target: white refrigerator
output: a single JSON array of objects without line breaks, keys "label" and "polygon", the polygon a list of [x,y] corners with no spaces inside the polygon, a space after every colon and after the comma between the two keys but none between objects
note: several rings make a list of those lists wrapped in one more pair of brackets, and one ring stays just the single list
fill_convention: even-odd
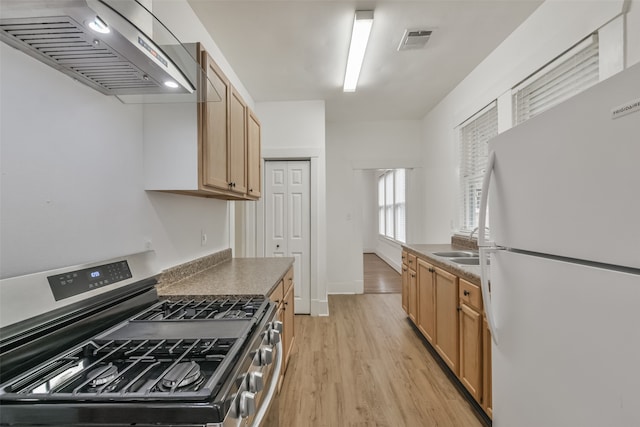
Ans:
[{"label": "white refrigerator", "polygon": [[493,427],[640,427],[640,68],[638,64],[598,84],[565,102],[499,135],[489,143],[489,163],[484,181],[479,241],[481,255],[482,283],[486,312],[494,340],[492,348]]}]

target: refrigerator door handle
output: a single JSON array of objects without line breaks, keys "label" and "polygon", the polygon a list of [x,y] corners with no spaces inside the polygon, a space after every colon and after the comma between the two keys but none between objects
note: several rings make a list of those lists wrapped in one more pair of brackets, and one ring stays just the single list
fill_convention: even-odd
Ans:
[{"label": "refrigerator door handle", "polygon": [[493,342],[496,346],[498,342],[497,331],[490,289],[489,267],[489,254],[502,249],[496,247],[494,242],[487,241],[486,237],[487,223],[487,210],[489,187],[495,163],[495,152],[491,151],[488,156],[487,163],[487,167],[484,175],[481,196],[479,218],[478,243],[480,259],[479,260],[481,269],[481,288],[485,310],[489,328]]},{"label": "refrigerator door handle", "polygon": [[505,250],[502,248],[479,247],[479,258],[481,277],[481,289],[484,307],[487,320],[492,339],[495,345],[498,346],[498,338],[491,293],[488,267],[489,265],[489,255],[500,250]]},{"label": "refrigerator door handle", "polygon": [[493,247],[495,244],[486,240],[486,232],[487,228],[486,217],[488,200],[489,186],[495,162],[495,152],[491,151],[488,156],[486,170],[484,175],[481,194],[479,218],[478,237],[478,247]]}]

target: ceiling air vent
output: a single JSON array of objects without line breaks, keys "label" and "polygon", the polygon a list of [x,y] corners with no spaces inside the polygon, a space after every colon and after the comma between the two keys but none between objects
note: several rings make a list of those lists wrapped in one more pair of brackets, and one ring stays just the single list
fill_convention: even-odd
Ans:
[{"label": "ceiling air vent", "polygon": [[432,30],[412,30],[406,29],[397,50],[399,51],[408,50],[413,50],[420,49],[424,48],[432,33]]}]

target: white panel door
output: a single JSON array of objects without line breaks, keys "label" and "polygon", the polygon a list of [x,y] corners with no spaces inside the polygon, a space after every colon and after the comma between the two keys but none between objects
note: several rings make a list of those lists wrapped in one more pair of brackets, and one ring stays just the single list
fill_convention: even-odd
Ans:
[{"label": "white panel door", "polygon": [[265,166],[266,177],[265,182],[265,256],[282,257],[291,257],[295,258],[294,267],[294,282],[295,312],[301,314],[310,314],[310,163],[306,161],[266,161]]}]

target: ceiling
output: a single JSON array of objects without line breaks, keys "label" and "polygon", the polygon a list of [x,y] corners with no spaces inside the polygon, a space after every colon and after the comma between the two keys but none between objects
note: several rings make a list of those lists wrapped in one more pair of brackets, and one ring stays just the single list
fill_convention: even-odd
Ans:
[{"label": "ceiling", "polygon": [[[236,73],[256,102],[271,101],[326,100],[326,120],[330,122],[411,119],[421,119],[539,6],[543,1],[517,0],[430,0],[365,2],[316,0],[279,1],[263,0],[188,0]],[[355,9],[374,10],[374,22],[356,93],[342,93],[342,85]],[[406,28],[433,30],[432,36],[423,50],[396,51]]]}]

